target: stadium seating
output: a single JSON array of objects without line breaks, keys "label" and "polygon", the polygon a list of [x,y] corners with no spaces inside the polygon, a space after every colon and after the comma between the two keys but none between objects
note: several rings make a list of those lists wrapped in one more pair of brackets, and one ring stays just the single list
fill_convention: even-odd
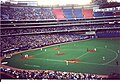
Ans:
[{"label": "stadium seating", "polygon": [[103,12],[94,12],[94,17],[103,17],[103,15],[104,17]]},{"label": "stadium seating", "polygon": [[[15,34],[19,35],[24,34],[29,34],[27,33],[31,34],[35,34],[39,33],[37,34],[44,33],[48,33],[52,32],[50,33],[59,32],[63,32],[72,31],[76,31],[85,30],[86,28],[86,30],[91,28],[92,29],[99,29],[103,28],[101,29],[110,28],[118,28],[120,25],[120,24],[102,24],[100,25],[90,25],[78,26],[74,26],[70,27],[72,26],[64,27],[56,27],[52,28],[54,27],[50,28],[25,28],[27,29],[21,28],[22,29],[18,28],[20,29],[15,28],[17,29],[12,29],[8,30],[10,29],[5,29],[1,31],[1,36],[2,36],[6,35],[4,36],[12,35],[17,35]],[[30,25],[29,27],[31,27]]]},{"label": "stadium seating", "polygon": [[[50,70],[52,71],[46,70],[48,71],[44,70],[32,71],[23,71],[19,70],[7,69],[3,67],[0,68],[1,72],[3,72],[10,75],[14,77],[14,79],[25,79],[40,80],[46,80],[44,79],[49,80],[54,80],[52,79],[57,80],[98,80],[107,79],[107,78],[94,74],[79,73],[67,72],[54,71]],[[4,79],[3,77],[2,79]]]},{"label": "stadium seating", "polygon": [[114,11],[114,16],[120,16],[120,11],[116,11],[115,13]]},{"label": "stadium seating", "polygon": [[[84,18],[92,18],[93,16],[93,9],[83,9],[82,11]],[[88,13],[89,13],[89,14],[88,15]]]},{"label": "stadium seating", "polygon": [[120,37],[120,31],[102,31],[104,32],[99,32],[96,34],[98,37],[99,38],[107,38],[116,37]]},{"label": "stadium seating", "polygon": [[83,10],[79,9],[75,8],[73,11],[76,18],[83,18],[82,11]]},{"label": "stadium seating", "polygon": [[[119,10],[113,13],[114,12],[95,12],[94,13],[92,9],[88,9],[72,8],[66,9],[65,7],[61,8],[53,8],[35,7],[29,6],[31,7],[23,6],[18,7],[14,6],[2,6],[1,11],[1,22],[2,20],[1,29],[1,36],[0,34],[1,39],[0,56],[0,57],[4,57],[5,56],[16,51],[20,51],[32,49],[36,48],[40,48],[46,46],[50,46],[50,45],[76,41],[82,40],[90,38],[88,35],[81,35],[82,32],[83,34],[87,31],[91,31],[92,30],[97,32],[96,35],[99,38],[103,38],[120,37],[120,31],[118,30],[120,26],[119,22],[118,24],[120,14]],[[103,79],[96,76],[98,75],[90,74],[73,73],[57,72],[56,71],[50,72],[43,71],[41,72],[29,72],[29,74],[24,71],[16,71],[11,69],[9,70],[5,69],[7,68],[0,68],[1,69],[2,69],[2,72],[9,73],[19,80],[19,78],[26,79],[75,79]],[[113,21],[118,22],[116,23],[109,24],[109,22],[113,22]],[[28,77],[29,75],[34,76],[32,77]],[[58,19],[59,20],[54,20],[54,19]],[[101,30],[105,30],[106,31],[101,31]],[[118,17],[114,18],[114,16]],[[97,17],[95,18],[92,17]]]},{"label": "stadium seating", "polygon": [[106,11],[108,12],[104,12],[104,16],[114,16],[113,13],[114,12]]},{"label": "stadium seating", "polygon": [[74,18],[72,9],[63,9],[64,14],[67,19],[69,19]]},{"label": "stadium seating", "polygon": [[74,9],[70,8],[56,8],[52,10],[51,8],[47,8],[33,7],[20,7],[10,6],[12,7],[5,6],[1,6],[1,20],[34,20],[38,19],[36,20],[45,19],[52,19],[56,18],[57,19],[61,19],[63,20],[67,18],[67,19],[80,18],[88,18],[99,17],[103,17],[116,16],[120,16],[120,12],[119,11],[111,12],[113,11],[109,11],[101,12],[103,11],[93,12],[93,9],[88,9],[72,8]]},{"label": "stadium seating", "polygon": [[120,26],[119,22],[118,24],[113,25],[116,27],[120,27]]},{"label": "stadium seating", "polygon": [[34,7],[13,7],[15,6],[11,7],[5,6],[6,7],[2,7],[1,12],[1,19],[4,20],[29,20],[44,19],[54,19],[54,16],[50,8],[44,8],[36,7],[38,8]]},{"label": "stadium seating", "polygon": [[65,19],[64,14],[62,10],[63,9],[53,9],[53,14],[55,15],[56,19]]},{"label": "stadium seating", "polygon": [[69,42],[70,40],[70,42],[72,41],[81,40],[81,38],[85,39],[83,38],[87,36],[82,36],[79,34],[69,34],[65,33],[63,34],[47,34],[33,35],[29,36],[31,35],[16,36],[1,37],[2,49],[1,49],[3,52],[7,50],[8,51],[11,49],[16,49],[16,48],[21,50],[22,48],[22,50],[27,49],[39,48],[47,45],[50,45],[58,43]]}]

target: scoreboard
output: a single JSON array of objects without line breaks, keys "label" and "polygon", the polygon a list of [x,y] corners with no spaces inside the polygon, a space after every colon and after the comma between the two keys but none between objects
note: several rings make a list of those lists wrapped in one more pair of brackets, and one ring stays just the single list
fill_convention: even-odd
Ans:
[{"label": "scoreboard", "polygon": [[90,32],[85,32],[85,35],[95,35],[97,33],[94,31],[88,31]]}]

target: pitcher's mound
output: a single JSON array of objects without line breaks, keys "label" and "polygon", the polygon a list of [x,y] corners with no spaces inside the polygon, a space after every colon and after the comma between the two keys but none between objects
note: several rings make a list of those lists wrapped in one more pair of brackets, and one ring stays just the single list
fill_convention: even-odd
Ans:
[{"label": "pitcher's mound", "polygon": [[27,60],[35,58],[35,56],[30,56],[26,57],[24,56],[20,58],[23,60]]}]

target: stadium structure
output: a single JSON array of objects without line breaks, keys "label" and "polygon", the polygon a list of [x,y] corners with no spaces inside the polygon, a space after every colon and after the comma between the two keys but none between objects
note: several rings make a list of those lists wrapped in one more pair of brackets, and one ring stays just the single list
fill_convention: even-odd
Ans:
[{"label": "stadium structure", "polygon": [[78,5],[56,6],[29,6],[25,4],[19,4],[5,3],[1,3],[1,26],[0,30],[1,44],[0,50],[1,70],[0,75],[1,73],[1,79],[46,79],[50,80],[54,79],[61,80],[91,80],[96,79],[94,80],[113,79],[120,79],[120,40],[120,3],[114,2],[114,5],[110,3],[105,2],[104,4],[99,4],[98,6],[97,0],[93,0],[97,3],[83,6]]}]

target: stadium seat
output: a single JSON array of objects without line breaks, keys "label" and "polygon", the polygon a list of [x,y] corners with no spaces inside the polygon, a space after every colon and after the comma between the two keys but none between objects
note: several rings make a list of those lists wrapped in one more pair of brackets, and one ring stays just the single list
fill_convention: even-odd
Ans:
[{"label": "stadium seat", "polygon": [[93,16],[93,9],[83,9],[82,11],[84,18],[92,18]]},{"label": "stadium seat", "polygon": [[63,9],[64,14],[67,19],[69,19],[74,18],[73,14],[72,9]]},{"label": "stadium seat", "polygon": [[113,16],[113,12],[104,12],[104,16]]},{"label": "stadium seat", "polygon": [[94,17],[103,17],[103,12],[94,12]]},{"label": "stadium seat", "polygon": [[55,15],[56,19],[65,19],[64,14],[62,10],[63,9],[54,9],[52,10],[54,15]]},{"label": "stadium seat", "polygon": [[82,11],[81,9],[74,9],[73,11],[76,18],[83,18]]},{"label": "stadium seat", "polygon": [[120,16],[120,11],[116,11],[114,14],[114,16]]}]

